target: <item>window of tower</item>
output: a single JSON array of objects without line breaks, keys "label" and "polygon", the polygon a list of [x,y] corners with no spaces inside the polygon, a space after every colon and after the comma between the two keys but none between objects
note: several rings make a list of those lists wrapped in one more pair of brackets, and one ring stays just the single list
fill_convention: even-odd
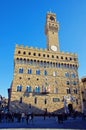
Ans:
[{"label": "window of tower", "polygon": [[22,52],[19,50],[18,53],[19,54]]},{"label": "window of tower", "polygon": [[38,56],[41,56],[40,52],[39,54],[38,52]]},{"label": "window of tower", "polygon": [[34,56],[36,56],[36,53],[33,53]]},{"label": "window of tower", "polygon": [[43,54],[43,57],[45,57],[45,54]]},{"label": "window of tower", "polygon": [[31,52],[29,52],[28,55],[31,55]]},{"label": "window of tower", "polygon": [[58,58],[60,57],[56,56],[57,59],[60,59]]},{"label": "window of tower", "polygon": [[46,56],[49,57],[49,55]]},{"label": "window of tower", "polygon": [[52,58],[54,58],[54,55],[52,55]]},{"label": "window of tower", "polygon": [[63,56],[61,56],[61,59],[63,59]]},{"label": "window of tower", "polygon": [[65,56],[65,60],[68,60],[67,56],[66,58]]},{"label": "window of tower", "polygon": [[24,50],[23,54],[25,55],[26,53]]}]

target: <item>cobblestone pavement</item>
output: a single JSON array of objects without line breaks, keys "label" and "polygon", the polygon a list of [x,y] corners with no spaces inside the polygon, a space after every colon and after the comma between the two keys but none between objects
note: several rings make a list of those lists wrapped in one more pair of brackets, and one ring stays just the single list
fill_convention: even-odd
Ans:
[{"label": "cobblestone pavement", "polygon": [[16,128],[14,129],[19,128],[23,128],[21,129],[26,128],[33,128],[33,129],[37,128],[41,129],[39,128],[45,128],[48,129],[46,128],[53,129],[53,128],[60,129],[81,129],[86,130],[86,119],[84,120],[81,119],[83,118],[79,118],[77,117],[76,119],[70,118],[66,119],[68,120],[63,121],[63,123],[62,124],[58,124],[58,121],[56,117],[49,117],[51,118],[47,117],[46,117],[45,121],[43,117],[34,117],[33,122],[31,120],[27,125],[26,121],[22,122],[19,123],[15,121],[16,122],[11,123],[7,123],[3,121],[4,122],[0,123],[0,129],[1,129]]}]

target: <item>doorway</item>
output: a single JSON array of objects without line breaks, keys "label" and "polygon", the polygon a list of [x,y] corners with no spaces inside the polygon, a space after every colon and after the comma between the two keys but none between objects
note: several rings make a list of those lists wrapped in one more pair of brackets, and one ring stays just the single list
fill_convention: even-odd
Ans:
[{"label": "doorway", "polygon": [[71,113],[73,112],[73,105],[72,104],[68,104],[68,108],[70,114]]}]

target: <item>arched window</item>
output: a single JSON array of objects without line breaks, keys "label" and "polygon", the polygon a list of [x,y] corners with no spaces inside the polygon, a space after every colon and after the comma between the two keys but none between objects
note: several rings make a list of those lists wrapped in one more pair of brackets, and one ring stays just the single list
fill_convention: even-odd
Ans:
[{"label": "arched window", "polygon": [[21,92],[22,90],[22,86],[20,85],[18,86],[17,87],[17,92]]},{"label": "arched window", "polygon": [[69,78],[67,77],[69,77],[69,73],[67,71],[65,74],[65,77]]},{"label": "arched window", "polygon": [[38,86],[35,87],[35,92],[38,93],[40,93],[40,87]]},{"label": "arched window", "polygon": [[19,63],[19,58],[16,58],[16,63]]},{"label": "arched window", "polygon": [[66,90],[68,95],[69,94],[71,93],[70,88],[67,88]]},{"label": "arched window", "polygon": [[75,78],[76,77],[74,73],[72,73],[71,76],[73,78]]},{"label": "arched window", "polygon": [[23,73],[23,68],[19,68],[19,73]]},{"label": "arched window", "polygon": [[29,68],[28,70],[28,74],[32,74],[32,69]]},{"label": "arched window", "polygon": [[40,70],[36,70],[36,75],[40,75]]},{"label": "arched window", "polygon": [[70,85],[70,82],[68,81],[65,82],[67,83],[65,84]]},{"label": "arched window", "polygon": [[77,89],[74,89],[74,94],[77,94]]},{"label": "arched window", "polygon": [[77,82],[75,81],[73,81],[73,85],[77,85]]},{"label": "arched window", "polygon": [[47,71],[45,69],[44,71],[44,75],[46,76],[47,75]]},{"label": "arched window", "polygon": [[27,86],[26,88],[26,92],[31,92],[31,86]]},{"label": "arched window", "polygon": [[24,63],[23,62],[22,58],[20,58],[20,64]]}]

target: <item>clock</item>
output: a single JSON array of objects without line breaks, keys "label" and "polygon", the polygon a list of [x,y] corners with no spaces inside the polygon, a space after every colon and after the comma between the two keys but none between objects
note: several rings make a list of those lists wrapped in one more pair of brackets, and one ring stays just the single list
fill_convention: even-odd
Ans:
[{"label": "clock", "polygon": [[51,50],[56,51],[57,51],[57,47],[53,45],[52,47],[51,45]]}]

